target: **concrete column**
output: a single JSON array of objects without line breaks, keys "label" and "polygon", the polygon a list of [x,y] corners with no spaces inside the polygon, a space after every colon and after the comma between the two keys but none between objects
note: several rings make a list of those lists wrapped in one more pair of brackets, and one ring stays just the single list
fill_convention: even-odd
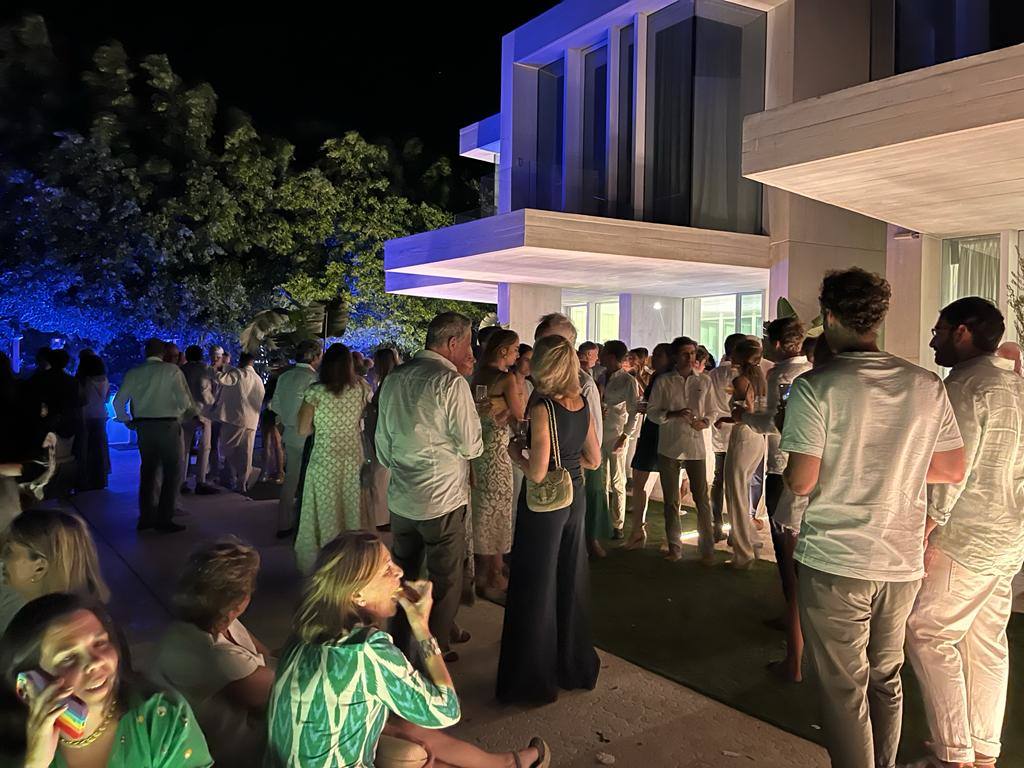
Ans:
[{"label": "concrete column", "polygon": [[620,338],[631,348],[642,346],[651,350],[657,343],[670,341],[683,334],[683,300],[679,298],[633,294],[619,294],[619,305]]},{"label": "concrete column", "polygon": [[923,367],[936,370],[929,347],[930,333],[938,314],[940,297],[941,241],[933,237],[923,236],[915,238],[895,235],[903,230],[890,225],[887,236],[886,276],[891,285],[893,295],[884,329],[884,346],[888,351]]},{"label": "concrete column", "polygon": [[[562,311],[562,292],[560,287],[522,284],[500,283],[498,287],[498,312],[499,322],[519,334],[521,342],[532,344],[534,331],[541,315]],[[581,338],[585,337],[586,329],[578,329]]]},{"label": "concrete column", "polygon": [[[809,320],[819,313],[817,298],[822,277],[828,271],[856,266],[885,275],[886,271],[886,234],[885,223],[776,189],[765,188],[767,230],[770,237],[771,266],[767,312],[773,318],[778,297],[788,298],[802,319]],[[870,80],[870,0],[790,0],[769,12],[765,107],[769,109],[840,90]]]}]

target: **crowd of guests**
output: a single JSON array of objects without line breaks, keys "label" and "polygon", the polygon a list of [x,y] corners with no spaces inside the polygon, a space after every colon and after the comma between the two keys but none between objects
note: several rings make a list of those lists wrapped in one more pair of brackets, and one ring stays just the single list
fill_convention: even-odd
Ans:
[{"label": "crowd of guests", "polygon": [[[646,351],[615,340],[577,345],[576,328],[561,313],[542,317],[530,345],[500,326],[474,333],[468,317],[446,312],[428,324],[425,349],[403,364],[393,350],[379,350],[371,361],[339,344],[298,347],[295,364],[264,385],[244,354],[237,367],[190,347],[184,367],[168,360],[167,344],[151,341],[143,365],[129,372],[114,403],[118,416],[137,430],[142,457],[139,529],[178,530],[171,519],[190,451],[221,443],[239,490],[253,481],[252,444],[259,425],[278,433],[280,450],[264,435],[264,455],[282,476],[277,528],[282,538],[291,536],[305,586],[284,649],[269,650],[241,621],[255,589],[260,554],[236,538],[202,545],[185,566],[173,598],[176,619],[160,642],[150,687],[134,675],[121,634],[102,606],[108,596],[86,526],[71,513],[31,509],[13,520],[4,538],[0,660],[3,744],[33,767],[78,763],[67,755],[101,755],[88,764],[210,765],[332,765],[547,766],[551,749],[539,738],[514,753],[490,754],[443,733],[461,714],[448,668],[470,636],[456,621],[459,607],[477,594],[506,605],[495,692],[499,701],[543,705],[563,691],[595,688],[601,667],[590,636],[589,559],[603,557],[609,540],[635,551],[648,543],[646,513],[655,472],[661,483],[668,562],[684,559],[683,505],[695,509],[698,563],[746,571],[771,550],[786,606],[787,655],[774,669],[794,683],[803,679],[805,647],[821,697],[822,723],[833,766],[894,766],[901,727],[904,644],[922,686],[933,754],[922,766],[994,766],[999,754],[1008,678],[1007,626],[1012,602],[1011,582],[1024,559],[1024,384],[998,308],[981,298],[963,298],[942,309],[932,334],[936,365],[951,369],[945,381],[877,346],[891,291],[882,277],[854,268],[825,276],[820,293],[824,332],[811,338],[797,317],[766,322],[763,339],[733,333],[719,362],[695,340],[683,336]],[[53,729],[69,692],[89,704],[86,737],[70,742]],[[38,667],[58,680],[21,703],[14,692],[18,673]],[[206,482],[197,460],[197,492]],[[390,547],[375,531],[387,525]],[[634,526],[625,534],[627,506]]]}]

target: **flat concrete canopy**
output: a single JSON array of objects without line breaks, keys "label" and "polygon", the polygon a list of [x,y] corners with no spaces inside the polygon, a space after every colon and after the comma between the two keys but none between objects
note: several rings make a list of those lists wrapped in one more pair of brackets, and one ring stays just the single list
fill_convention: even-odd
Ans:
[{"label": "flat concrete canopy", "polygon": [[[441,279],[437,284],[452,298],[458,289],[452,281],[465,281],[475,286],[465,291],[478,292],[480,283],[514,283],[678,297],[723,294],[766,289],[769,264],[768,237],[529,209],[525,209],[387,242],[385,249],[385,268],[388,279],[394,281],[389,290],[412,292],[401,287],[403,276],[415,275]],[[417,285],[417,295],[431,295],[429,286]]]},{"label": "flat concrete canopy", "polygon": [[1024,44],[869,83],[747,117],[744,124],[743,173],[749,179],[920,232],[940,236],[1024,229]]}]

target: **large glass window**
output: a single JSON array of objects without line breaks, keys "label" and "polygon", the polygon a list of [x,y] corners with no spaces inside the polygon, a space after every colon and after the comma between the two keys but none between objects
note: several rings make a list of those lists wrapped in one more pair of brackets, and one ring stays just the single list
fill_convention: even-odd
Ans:
[{"label": "large glass window", "polygon": [[618,132],[616,202],[616,214],[619,218],[628,219],[633,218],[633,183],[635,103],[634,96],[635,65],[634,58],[634,26],[630,25],[620,30],[618,100]]},{"label": "large glass window", "polygon": [[761,185],[742,178],[741,167],[743,117],[763,110],[767,16],[763,13],[718,0],[681,0],[650,16],[648,37],[646,161],[644,199],[644,220],[713,229],[757,233],[761,227]]},{"label": "large glass window", "polygon": [[584,107],[582,155],[583,159],[581,213],[602,216],[607,213],[607,122],[608,112],[607,91],[608,69],[608,50],[606,45],[587,52],[583,58],[584,72]]},{"label": "large glass window", "polygon": [[660,223],[688,224],[690,215],[691,147],[694,19],[692,0],[686,0],[673,4],[652,15],[649,20],[647,73],[648,87],[644,219]]},{"label": "large glass window", "polygon": [[998,234],[944,240],[942,244],[942,264],[940,280],[941,306],[945,306],[955,300],[969,296],[979,296],[998,304],[999,292],[1000,260],[999,256],[1000,238]]},{"label": "large glass window", "polygon": [[763,110],[767,14],[716,0],[697,0],[694,81],[693,85],[692,172],[690,226],[709,229],[749,232],[759,232],[761,219],[761,184],[743,178],[741,169],[743,117]]},{"label": "large glass window", "polygon": [[872,77],[877,79],[1017,44],[1024,42],[1024,5],[1017,0],[872,0]]},{"label": "large glass window", "polygon": [[577,331],[577,335],[581,340],[585,340],[589,336],[588,321],[588,304],[580,304],[578,305],[570,305],[565,308],[565,313],[573,324]]},{"label": "large glass window", "polygon": [[595,303],[596,315],[595,341],[602,343],[619,338],[619,301],[607,301]]},{"label": "large glass window", "polygon": [[563,206],[562,184],[563,174],[564,75],[564,61],[560,60],[538,70],[536,181],[535,201],[538,208],[545,210],[561,210]]},{"label": "large glass window", "polygon": [[763,314],[764,292],[746,293],[698,297],[684,299],[684,333],[696,338],[719,360],[723,356],[725,338],[736,332],[760,338],[763,330]]}]

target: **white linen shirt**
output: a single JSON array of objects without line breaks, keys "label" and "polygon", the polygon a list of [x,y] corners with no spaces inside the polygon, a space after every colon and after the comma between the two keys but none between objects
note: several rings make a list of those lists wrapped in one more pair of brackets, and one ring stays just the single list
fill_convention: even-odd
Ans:
[{"label": "white linen shirt", "polygon": [[792,383],[780,449],[821,458],[819,481],[810,494],[794,558],[809,568],[840,576],[871,581],[908,582],[923,578],[924,533],[926,520],[926,475],[934,453],[958,449],[963,445],[956,419],[942,383],[936,375],[886,352],[843,352],[821,368],[803,374]]},{"label": "white linen shirt", "polygon": [[638,385],[636,379],[625,370],[620,369],[608,377],[603,396],[603,404],[608,408],[603,418],[603,445],[610,446],[622,435],[632,437],[636,430],[637,421]]},{"label": "white linen shirt", "polygon": [[723,453],[727,451],[733,427],[733,423],[725,423],[716,429],[714,425],[717,420],[724,417],[731,417],[732,383],[737,374],[728,358],[723,358],[719,365],[712,371],[706,374],[711,382],[711,396],[712,410],[708,416],[711,427],[712,450],[716,453]]},{"label": "white linen shirt", "polygon": [[658,453],[672,459],[701,460],[707,457],[707,445],[703,431],[692,429],[688,418],[667,418],[667,412],[689,408],[694,418],[711,420],[710,414],[714,412],[714,405],[711,398],[712,383],[708,375],[694,373],[684,378],[676,369],[661,375],[656,379],[648,406],[647,417],[659,425]]},{"label": "white linen shirt", "polygon": [[232,368],[220,374],[218,378],[220,384],[217,402],[213,408],[214,418],[218,421],[251,430],[256,430],[259,424],[259,419],[265,395],[264,383],[259,375],[250,365],[240,368]]},{"label": "white linen shirt", "polygon": [[269,408],[274,412],[285,429],[284,440],[293,440],[297,438],[295,444],[304,443],[306,437],[297,435],[298,414],[306,391],[311,385],[317,381],[317,373],[309,363],[298,363],[293,368],[282,373],[278,379],[276,388]]},{"label": "white linen shirt", "polygon": [[387,495],[388,511],[408,519],[423,521],[442,517],[469,502],[469,460],[480,456],[483,451],[481,424],[467,381],[447,359],[429,350],[418,352],[413,360],[398,367],[386,378],[380,392],[375,440],[378,461],[391,472]]},{"label": "white linen shirt", "polygon": [[767,404],[765,409],[752,412],[746,412],[741,415],[741,421],[757,433],[767,435],[768,450],[767,455],[767,473],[782,475],[788,462],[788,454],[780,449],[781,434],[775,425],[775,418],[781,402],[781,388],[789,388],[794,380],[800,375],[812,369],[811,365],[805,356],[797,356],[777,362],[767,374]]},{"label": "white linen shirt", "polygon": [[164,362],[158,357],[149,357],[143,364],[129,370],[126,374],[113,402],[116,420],[126,423],[134,419],[179,419],[188,414],[195,414],[197,410],[182,372],[177,365]]},{"label": "white linen shirt", "polygon": [[1001,367],[995,356],[983,355],[954,366],[944,382],[965,444],[966,470],[962,483],[930,486],[929,514],[941,527],[932,533],[931,544],[972,572],[986,575],[1011,576],[1020,570],[1024,556],[1024,378]]}]

